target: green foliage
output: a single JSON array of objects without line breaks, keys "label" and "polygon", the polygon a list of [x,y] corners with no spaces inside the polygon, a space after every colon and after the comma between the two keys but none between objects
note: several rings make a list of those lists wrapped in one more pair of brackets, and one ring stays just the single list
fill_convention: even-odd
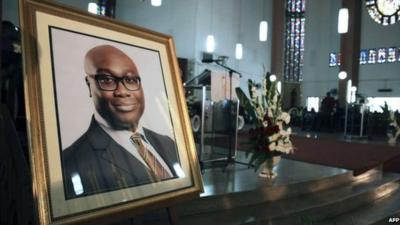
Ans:
[{"label": "green foliage", "polygon": [[388,105],[386,101],[384,102],[384,106],[380,106],[383,112],[382,111],[383,117],[384,117],[386,121],[385,122],[387,126],[389,126],[393,123],[395,123],[400,124],[399,121],[400,123],[398,116],[395,112],[390,110]]},{"label": "green foliage", "polygon": [[238,87],[235,89],[236,93],[236,94],[240,102],[240,103],[247,112],[251,118],[252,117],[253,119],[257,118],[255,110],[252,105],[250,101],[242,90],[242,89]]},{"label": "green foliage", "polygon": [[384,106],[380,106],[383,112],[383,115],[386,117],[384,118],[390,119],[390,110],[388,105],[386,101],[384,102]]}]

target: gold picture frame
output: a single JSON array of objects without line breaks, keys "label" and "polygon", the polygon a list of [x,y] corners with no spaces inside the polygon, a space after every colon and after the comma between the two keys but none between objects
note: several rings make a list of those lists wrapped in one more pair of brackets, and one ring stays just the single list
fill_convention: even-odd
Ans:
[{"label": "gold picture frame", "polygon": [[[154,208],[167,207],[177,202],[197,197],[202,190],[202,182],[181,81],[173,40],[170,36],[102,17],[83,12],[51,1],[27,0],[20,0],[21,27],[23,38],[23,53],[26,109],[34,195],[39,224],[72,224],[94,222],[105,223],[132,216]],[[95,190],[89,189],[85,184],[87,177],[78,173],[78,177],[69,175],[69,165],[64,154],[88,132],[92,121],[98,121],[94,112],[99,110],[93,104],[92,90],[95,83],[89,83],[84,63],[89,51],[99,46],[113,49],[134,61],[141,78],[140,83],[146,104],[144,112],[139,122],[172,141],[175,162],[172,167],[165,159],[164,168],[170,168],[168,179],[125,183],[120,186],[102,186],[98,182]],[[73,165],[91,164],[92,155],[81,162],[81,156],[73,158]],[[119,78],[116,83],[118,89],[129,81]],[[109,172],[106,168],[99,179],[108,179],[105,174]],[[95,140],[104,140],[96,136]]]}]

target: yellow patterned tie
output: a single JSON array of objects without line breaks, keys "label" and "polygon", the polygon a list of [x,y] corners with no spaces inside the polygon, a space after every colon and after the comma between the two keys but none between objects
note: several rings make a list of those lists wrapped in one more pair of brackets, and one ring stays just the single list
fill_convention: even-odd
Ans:
[{"label": "yellow patterned tie", "polygon": [[137,147],[138,151],[140,155],[146,163],[147,165],[150,169],[152,173],[153,178],[157,181],[164,180],[162,179],[172,178],[169,174],[157,159],[145,146],[143,143],[141,138],[139,134],[135,134],[131,136],[131,141],[134,146]]}]

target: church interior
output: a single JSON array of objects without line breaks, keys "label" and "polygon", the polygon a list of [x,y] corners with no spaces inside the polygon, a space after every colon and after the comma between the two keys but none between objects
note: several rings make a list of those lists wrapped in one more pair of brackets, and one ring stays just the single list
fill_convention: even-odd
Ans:
[{"label": "church interior", "polygon": [[[175,225],[289,225],[365,225],[400,224],[400,0],[394,0],[95,0],[1,0],[1,17],[0,130],[0,225],[58,224]],[[64,72],[72,74],[68,62],[75,57],[67,52],[77,52],[87,38],[95,38],[94,32],[106,43],[114,41],[120,46],[129,40],[137,51],[159,54],[161,78],[145,78],[151,69],[140,65],[151,64],[150,56],[136,61],[140,76],[134,79],[145,91],[146,113],[154,113],[144,124],[154,128],[165,122],[166,126],[161,132],[175,141],[180,166],[174,165],[168,175],[155,183],[125,186],[121,189],[89,194],[84,193],[80,178],[71,177],[77,199],[63,197],[64,148],[52,149],[69,138],[66,131],[79,125],[79,116],[86,106],[77,102],[81,96],[73,99],[65,116],[54,116],[63,109],[61,92],[69,94],[81,87],[65,84],[71,77],[55,78]],[[47,14],[68,21],[67,28],[81,23],[71,35],[88,35],[71,43],[62,42],[56,46],[57,36],[52,33],[53,21],[48,22],[50,38],[43,40],[41,14]],[[123,86],[130,91],[137,91],[126,73],[125,77],[107,76],[116,85],[108,91],[96,73],[94,80],[79,78],[87,96],[87,84],[96,108],[96,92],[90,84],[98,84],[101,91],[116,92]],[[50,62],[43,62],[47,52],[62,50],[68,54],[57,64],[57,54],[49,56]],[[52,75],[45,79],[47,64]],[[160,99],[153,97],[159,93],[166,95]],[[117,109],[124,111],[127,107],[117,105]],[[169,167],[166,159],[160,167]],[[160,108],[167,113],[156,113]],[[56,79],[63,79],[61,86]]]}]

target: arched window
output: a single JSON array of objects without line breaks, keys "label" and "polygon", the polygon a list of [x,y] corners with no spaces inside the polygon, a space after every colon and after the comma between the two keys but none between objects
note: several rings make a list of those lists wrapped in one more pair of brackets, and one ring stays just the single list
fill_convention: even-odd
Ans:
[{"label": "arched window", "polygon": [[286,28],[285,39],[284,80],[288,82],[301,82],[303,78],[304,52],[305,25],[305,0],[287,0],[286,9]]}]

